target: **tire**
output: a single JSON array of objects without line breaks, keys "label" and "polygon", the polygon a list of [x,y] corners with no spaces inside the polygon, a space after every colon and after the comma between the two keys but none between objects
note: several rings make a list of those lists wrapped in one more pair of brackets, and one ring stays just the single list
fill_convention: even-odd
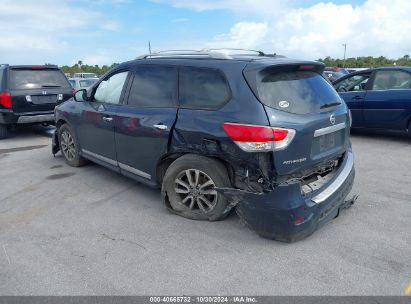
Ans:
[{"label": "tire", "polygon": [[3,139],[7,138],[8,134],[8,129],[7,125],[0,124],[0,139]]},{"label": "tire", "polygon": [[[229,214],[228,201],[223,195],[214,190],[214,187],[230,187],[231,185],[226,168],[219,162],[213,159],[206,157],[192,154],[188,154],[179,158],[172,163],[167,170],[164,177],[162,187],[162,191],[165,195],[170,211],[189,219],[214,221],[221,220]],[[190,183],[189,175],[191,179]]]},{"label": "tire", "polygon": [[64,123],[58,130],[58,136],[59,140],[60,150],[66,162],[71,166],[76,167],[80,167],[85,165],[90,162],[79,155],[79,146],[78,141],[74,133],[68,125]]}]

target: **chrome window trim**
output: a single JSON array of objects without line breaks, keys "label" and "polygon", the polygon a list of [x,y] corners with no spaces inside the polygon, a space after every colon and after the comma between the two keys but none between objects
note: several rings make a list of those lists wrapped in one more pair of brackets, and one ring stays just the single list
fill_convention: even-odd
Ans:
[{"label": "chrome window trim", "polygon": [[312,198],[312,201],[317,204],[323,203],[325,201],[338,189],[339,189],[348,177],[352,170],[354,165],[354,159],[353,154],[352,152],[348,152],[347,159],[343,169],[342,170],[339,174],[337,178],[319,194]]},{"label": "chrome window trim", "polygon": [[327,127],[321,129],[317,129],[314,133],[314,137],[318,137],[323,135],[335,132],[346,128],[346,123],[344,122],[342,123],[341,123]]},{"label": "chrome window trim", "polygon": [[82,149],[82,152],[88,155],[105,162],[114,166],[116,166],[118,165],[117,161],[114,160],[103,156],[92,152],[84,149]]},{"label": "chrome window trim", "polygon": [[147,173],[137,169],[125,164],[118,162],[119,167],[122,169],[139,176],[143,177],[147,179],[151,179],[151,175]]}]

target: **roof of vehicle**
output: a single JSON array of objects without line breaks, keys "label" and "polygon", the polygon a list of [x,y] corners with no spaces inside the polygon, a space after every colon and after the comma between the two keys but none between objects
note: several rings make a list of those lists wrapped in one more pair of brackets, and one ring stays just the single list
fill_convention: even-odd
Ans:
[{"label": "roof of vehicle", "polygon": [[[200,61],[205,62],[209,61],[212,62],[230,63],[237,62],[242,64],[249,63],[253,63],[254,66],[259,67],[271,65],[295,65],[293,64],[324,66],[323,63],[315,61],[310,61],[291,59],[281,55],[271,54],[265,54],[260,51],[236,49],[220,49],[216,50],[187,51],[185,50],[179,51],[165,51],[141,56],[134,60],[122,63],[115,68],[115,70],[121,69],[135,64],[144,63],[160,63],[177,65],[182,64],[188,64]],[[233,51],[232,53],[222,52],[226,50]]]}]

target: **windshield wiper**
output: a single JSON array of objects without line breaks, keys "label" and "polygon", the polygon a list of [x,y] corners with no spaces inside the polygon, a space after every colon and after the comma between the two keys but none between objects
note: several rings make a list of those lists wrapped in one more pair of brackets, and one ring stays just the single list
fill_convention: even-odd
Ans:
[{"label": "windshield wiper", "polygon": [[45,85],[40,86],[43,88],[50,87],[60,87],[62,86],[58,85],[47,84]]},{"label": "windshield wiper", "polygon": [[332,102],[330,103],[326,103],[320,106],[320,110],[321,109],[332,107],[337,106],[341,104],[341,102]]}]

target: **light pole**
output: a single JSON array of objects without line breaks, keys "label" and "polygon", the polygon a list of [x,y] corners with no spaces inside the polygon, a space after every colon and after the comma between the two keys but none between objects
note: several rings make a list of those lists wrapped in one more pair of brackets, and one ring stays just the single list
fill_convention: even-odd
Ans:
[{"label": "light pole", "polygon": [[345,68],[346,55],[346,51],[347,45],[346,43],[342,44],[343,48],[344,46],[344,55],[343,64],[343,68]]}]

